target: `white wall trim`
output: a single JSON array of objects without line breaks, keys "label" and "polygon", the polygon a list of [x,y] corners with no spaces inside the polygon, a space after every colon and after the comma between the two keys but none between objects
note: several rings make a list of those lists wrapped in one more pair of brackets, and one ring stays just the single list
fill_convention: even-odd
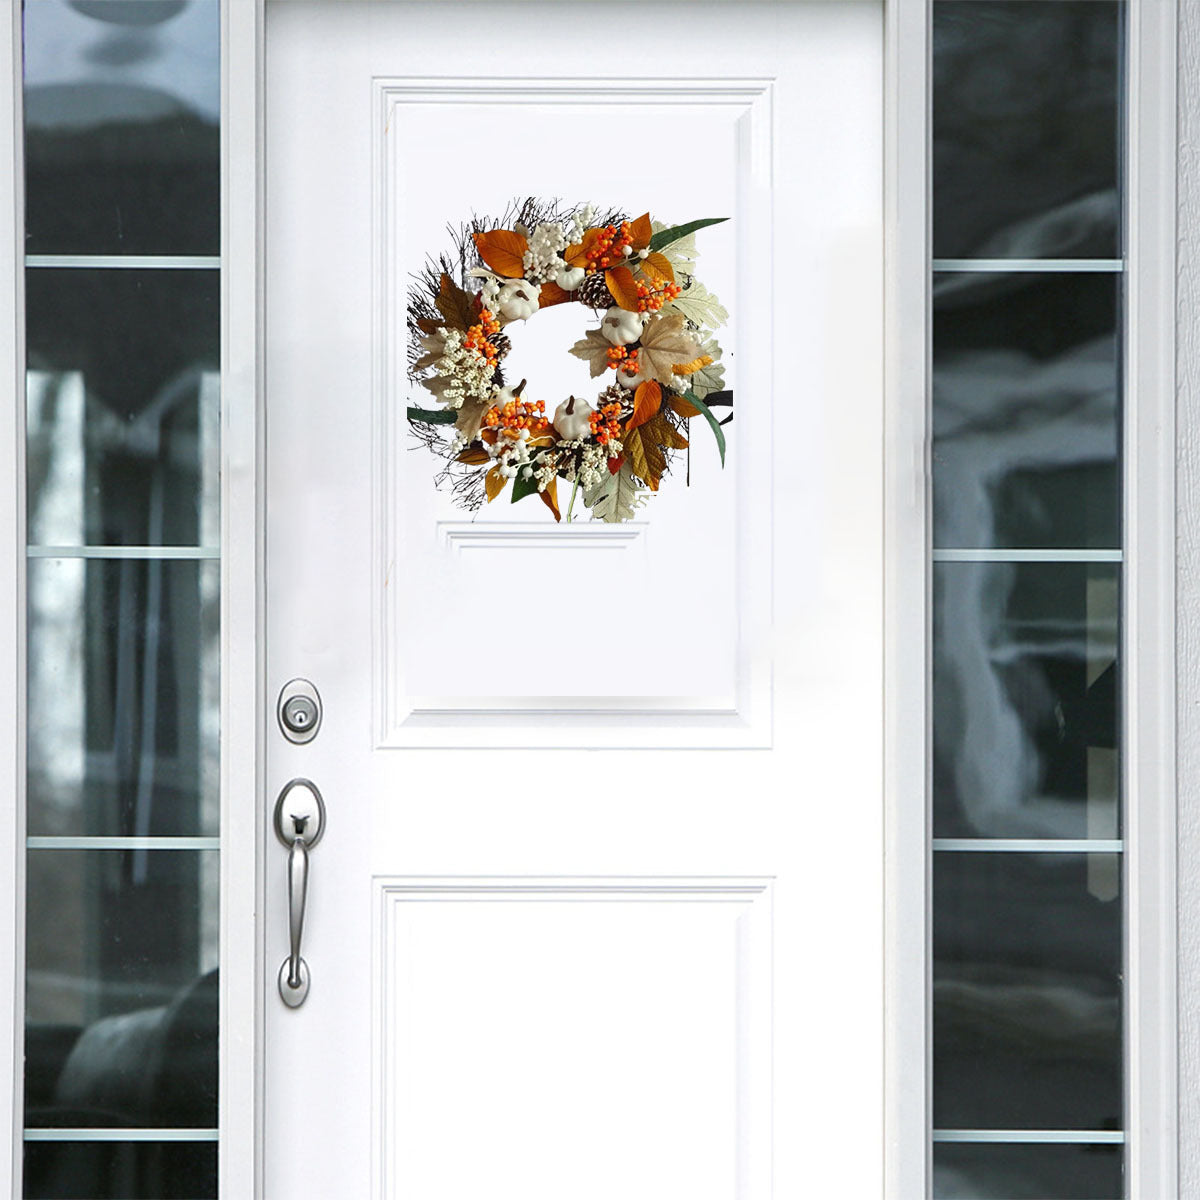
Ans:
[{"label": "white wall trim", "polygon": [[930,957],[927,911],[929,861],[927,673],[928,619],[927,565],[929,152],[928,114],[929,34],[927,0],[893,0],[885,5],[885,287],[885,600],[884,795],[885,815],[885,1196],[922,1198],[928,1194],[930,1147],[928,996]]},{"label": "white wall trim", "polygon": [[265,699],[264,624],[264,423],[262,418],[263,238],[262,61],[264,19],[263,0],[222,0],[222,383],[221,766],[220,1127],[219,1195],[226,1200],[262,1195],[264,995],[263,863],[267,821],[264,738],[270,706]]},{"label": "white wall trim", "polygon": [[1124,710],[1126,1015],[1128,1188],[1131,1200],[1150,1200],[1177,1195],[1176,835],[1175,820],[1175,481],[1171,465],[1175,460],[1175,329],[1176,9],[1174,0],[1129,5],[1127,111],[1127,251],[1125,393],[1125,612],[1122,658],[1127,703]]},{"label": "white wall trim", "polygon": [[1178,867],[1179,999],[1179,1196],[1192,1200],[1200,1196],[1200,805],[1200,413],[1200,2],[1184,0],[1179,4],[1177,124],[1177,383],[1176,406],[1178,428],[1176,467],[1178,525],[1176,591],[1178,622],[1177,659],[1178,805],[1177,844]]},{"label": "white wall trim", "polygon": [[0,1066],[0,1077],[10,1082],[0,1097],[0,1113],[7,1136],[0,1138],[0,1191],[9,1180],[13,1195],[20,1195],[23,1112],[24,986],[24,724],[24,445],[23,288],[20,256],[23,250],[23,167],[19,132],[22,126],[21,5],[11,5],[0,25],[0,337],[0,382],[0,395],[12,395],[12,406],[0,419],[0,465],[0,478],[7,480],[0,494],[0,681],[0,804],[0,949]]}]

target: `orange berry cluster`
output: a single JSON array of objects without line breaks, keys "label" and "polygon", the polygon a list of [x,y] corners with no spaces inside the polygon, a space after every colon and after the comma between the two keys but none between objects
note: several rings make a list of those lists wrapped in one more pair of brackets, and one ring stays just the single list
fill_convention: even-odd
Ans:
[{"label": "orange berry cluster", "polygon": [[545,405],[542,400],[535,403],[516,400],[507,402],[502,406],[492,405],[484,416],[483,423],[487,428],[509,430],[517,430],[529,427],[536,422],[544,421]]},{"label": "orange berry cluster", "polygon": [[624,263],[626,257],[625,251],[631,242],[631,231],[629,222],[622,222],[619,228],[611,224],[606,226],[600,231],[600,235],[586,253],[586,270],[589,272]]},{"label": "orange berry cluster", "polygon": [[639,372],[639,350],[635,348],[630,350],[623,346],[614,346],[607,350],[608,369],[613,369],[620,367],[626,374],[635,375]]},{"label": "orange berry cluster", "polygon": [[682,290],[676,283],[667,282],[659,288],[655,288],[643,281],[637,281],[638,311],[643,312],[660,310],[665,303],[676,298]]},{"label": "orange berry cluster", "polygon": [[501,326],[488,309],[481,309],[479,315],[480,321],[468,329],[463,344],[465,348],[474,350],[486,359],[491,366],[495,367],[498,357],[497,348],[488,340],[489,336],[498,332]]},{"label": "orange berry cluster", "polygon": [[611,440],[618,440],[621,430],[620,423],[621,405],[614,403],[601,406],[600,410],[589,413],[589,422],[592,434],[600,445],[605,445]]}]

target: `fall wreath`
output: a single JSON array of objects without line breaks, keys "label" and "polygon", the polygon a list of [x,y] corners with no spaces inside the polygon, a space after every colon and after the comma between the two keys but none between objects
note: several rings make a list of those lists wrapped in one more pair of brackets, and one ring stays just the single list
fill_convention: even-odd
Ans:
[{"label": "fall wreath", "polygon": [[[415,435],[445,461],[436,483],[449,485],[459,503],[472,510],[501,496],[510,482],[513,503],[537,494],[559,521],[558,479],[571,484],[568,522],[578,496],[594,518],[614,522],[630,519],[648,491],[657,491],[675,453],[688,448],[688,421],[701,416],[712,429],[724,464],[725,436],[712,408],[732,405],[732,393],[723,390],[722,351],[713,334],[729,314],[694,275],[696,231],[726,219],[712,217],[669,227],[653,221],[648,213],[632,219],[617,211],[598,215],[590,204],[565,210],[531,198],[516,204],[497,222],[477,219],[453,233],[455,253],[430,260],[408,294],[409,377],[435,397],[439,407],[409,407],[408,417]],[[569,303],[582,305],[596,322],[568,351],[588,363],[592,379],[605,378],[596,397],[542,397],[522,379],[513,386],[505,378],[504,361],[512,346],[506,328],[552,306]]]}]

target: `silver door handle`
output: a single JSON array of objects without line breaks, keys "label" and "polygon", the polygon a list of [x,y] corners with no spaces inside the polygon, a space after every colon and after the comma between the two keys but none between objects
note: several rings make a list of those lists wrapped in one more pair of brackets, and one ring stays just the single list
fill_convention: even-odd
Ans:
[{"label": "silver door handle", "polygon": [[278,978],[278,988],[284,1003],[291,1008],[299,1007],[307,997],[310,983],[309,967],[300,954],[306,902],[309,868],[309,850],[319,841],[325,827],[325,806],[319,790],[311,781],[297,778],[290,781],[281,792],[275,805],[274,824],[276,835],[289,849],[288,862],[289,954],[282,963]]}]

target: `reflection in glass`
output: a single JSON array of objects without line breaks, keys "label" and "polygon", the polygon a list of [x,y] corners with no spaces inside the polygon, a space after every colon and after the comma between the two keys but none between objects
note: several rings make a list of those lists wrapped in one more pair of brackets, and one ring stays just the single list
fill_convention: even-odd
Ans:
[{"label": "reflection in glass", "polygon": [[[933,689],[934,721],[934,836],[1119,838],[1119,766],[1117,736],[1119,575],[1116,564],[943,562],[934,566]],[[1109,882],[1093,881],[1102,896],[1116,888],[1115,862]]]},{"label": "reflection in glass", "polygon": [[84,1195],[95,1200],[217,1200],[217,1143],[137,1142],[30,1142],[24,1147],[25,1200],[76,1200]]},{"label": "reflection in glass", "polygon": [[1121,1129],[1123,1115],[1121,1021],[1121,907],[1119,895],[1099,900],[1092,891],[1089,859],[1109,859],[1116,865],[1117,855],[971,852],[937,854],[933,890],[934,1021],[933,1025],[934,1127],[950,1129]]},{"label": "reflection in glass", "polygon": [[32,835],[217,835],[219,818],[219,563],[215,561],[55,558],[32,558],[28,566],[28,719],[27,738],[28,832]]},{"label": "reflection in glass", "polygon": [[1120,256],[1120,128],[1119,115],[1122,5],[1111,0],[938,0],[933,6],[933,239],[936,258],[1110,258]]},{"label": "reflection in glass", "polygon": [[1121,1146],[1113,1145],[936,1144],[933,1153],[933,1200],[1047,1200],[1120,1200],[1124,1195]]},{"label": "reflection in glass", "polygon": [[219,273],[214,271],[29,269],[26,273],[29,459],[27,508],[30,543],[37,545],[122,544],[216,545],[219,532]]},{"label": "reflection in glass", "polygon": [[33,254],[219,254],[219,104],[220,98],[218,0],[101,0],[33,0],[25,5],[25,86],[26,250]]},{"label": "reflection in glass", "polygon": [[1120,379],[1117,346],[1120,277],[1106,274],[1016,274],[938,273],[934,278],[933,405],[934,547],[1116,547],[1120,545],[1119,497]]},{"label": "reflection in glass", "polygon": [[215,1127],[217,1122],[217,937],[205,913],[217,911],[217,851],[32,850],[28,854],[27,904],[38,917],[28,928],[26,971],[26,1123],[28,1127]]}]

